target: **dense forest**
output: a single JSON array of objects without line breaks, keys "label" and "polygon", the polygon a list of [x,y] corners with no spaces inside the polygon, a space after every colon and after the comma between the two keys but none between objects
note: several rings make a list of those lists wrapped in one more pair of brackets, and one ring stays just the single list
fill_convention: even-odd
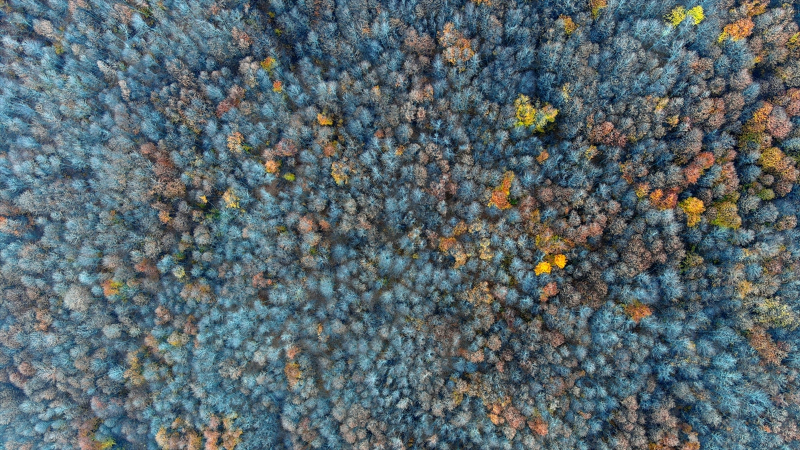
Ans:
[{"label": "dense forest", "polygon": [[576,449],[597,450],[800,449],[800,249],[798,175],[800,153],[800,3],[796,1],[505,0],[1,0],[0,13],[0,440],[7,450],[74,449]]}]

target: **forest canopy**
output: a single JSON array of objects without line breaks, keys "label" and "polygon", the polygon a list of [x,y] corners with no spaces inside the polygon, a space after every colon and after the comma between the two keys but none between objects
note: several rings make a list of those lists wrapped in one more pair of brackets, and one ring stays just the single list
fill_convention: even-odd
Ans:
[{"label": "forest canopy", "polygon": [[698,1],[310,0],[7,0],[0,2],[0,431],[6,450],[63,449],[592,449],[800,449],[800,380],[800,250],[798,172],[800,157],[800,13],[797,2],[713,0]]}]

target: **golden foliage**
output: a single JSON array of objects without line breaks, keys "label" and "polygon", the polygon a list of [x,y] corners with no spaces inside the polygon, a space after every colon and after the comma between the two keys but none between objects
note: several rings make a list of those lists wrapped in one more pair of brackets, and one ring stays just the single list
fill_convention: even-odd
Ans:
[{"label": "golden foliage", "polygon": [[773,105],[768,102],[764,102],[753,114],[752,118],[747,122],[743,128],[743,132],[746,134],[763,133],[766,129],[769,117],[773,109]]},{"label": "golden foliage", "polygon": [[181,347],[185,345],[189,342],[189,337],[185,334],[178,331],[173,331],[175,332],[171,333],[166,342],[175,347]]},{"label": "golden foliage", "polygon": [[698,25],[700,23],[705,19],[704,10],[702,6],[695,6],[687,11],[687,15],[692,18],[694,25]]},{"label": "golden foliage", "polygon": [[517,124],[520,125],[528,126],[532,125],[535,118],[535,109],[530,103],[530,98],[524,95],[520,95],[514,104],[516,108],[516,115],[518,122]]},{"label": "golden foliage", "polygon": [[800,47],[800,32],[797,32],[790,37],[787,42],[787,48],[790,50],[794,50]]},{"label": "golden foliage", "polygon": [[767,326],[774,327],[788,328],[792,330],[797,328],[800,323],[800,319],[790,306],[785,303],[781,298],[769,298],[760,302],[756,306],[756,321]]},{"label": "golden foliage", "polygon": [[783,151],[776,147],[770,147],[763,151],[758,161],[759,165],[766,170],[773,172],[779,173],[785,170],[789,166],[791,159],[787,160],[786,156]]},{"label": "golden foliage", "polygon": [[558,111],[549,104],[537,109],[531,103],[530,98],[524,95],[520,94],[514,103],[516,110],[516,115],[517,121],[515,126],[519,126],[534,127],[535,131],[539,132],[543,132],[546,125],[555,121]]},{"label": "golden foliage", "polygon": [[737,204],[731,201],[727,201],[719,204],[715,205],[715,209],[716,213],[713,220],[710,222],[714,225],[727,228],[738,229],[741,225],[742,219],[738,214]]},{"label": "golden foliage", "polygon": [[648,195],[649,191],[650,188],[648,183],[644,182],[637,184],[637,185],[635,189],[635,193],[639,199],[643,198]]},{"label": "golden foliage", "polygon": [[551,271],[552,267],[550,263],[543,261],[539,263],[538,263],[534,269],[534,271],[537,276],[542,274],[545,273],[549,274]]},{"label": "golden foliage", "polygon": [[276,67],[277,65],[277,61],[272,57],[268,57],[260,63],[261,67],[265,70],[270,71]]},{"label": "golden foliage", "polygon": [[321,114],[317,114],[317,119],[318,123],[322,126],[329,126],[333,125],[333,121],[331,117],[327,115]]},{"label": "golden foliage", "polygon": [[301,378],[301,372],[298,362],[287,362],[284,368],[284,372],[290,389],[294,389],[299,382]]},{"label": "golden foliage", "polygon": [[104,295],[108,297],[119,294],[119,288],[123,286],[123,283],[109,279],[103,282],[102,285]]},{"label": "golden foliage", "polygon": [[237,131],[228,136],[227,141],[227,146],[230,151],[236,153],[241,153],[243,149],[243,145],[244,137],[241,133]]},{"label": "golden foliage", "polygon": [[701,214],[705,211],[705,207],[702,201],[694,197],[690,197],[682,201],[679,205],[684,212],[687,216],[687,226],[691,227],[696,225],[700,220]]},{"label": "golden foliage", "polygon": [[554,264],[561,269],[562,269],[566,266],[567,260],[566,256],[562,254],[556,254],[554,258]]},{"label": "golden foliage", "polygon": [[439,246],[439,250],[442,252],[447,252],[454,247],[457,243],[456,239],[454,237],[451,237],[447,238],[440,238]]},{"label": "golden foliage", "polygon": [[762,14],[765,12],[769,2],[764,1],[760,0],[752,0],[754,1],[745,2],[744,4],[747,15],[752,17],[758,15]]},{"label": "golden foliage", "polygon": [[487,206],[494,206],[502,210],[510,208],[512,205],[508,202],[508,197],[510,193],[511,184],[514,178],[514,173],[508,170],[504,175],[500,185],[493,190],[492,196],[491,200]]},{"label": "golden foliage", "polygon": [[342,185],[347,183],[349,179],[348,174],[347,176],[348,167],[344,164],[340,162],[333,162],[331,165],[331,175],[336,183],[338,185]]},{"label": "golden foliage", "polygon": [[591,9],[593,18],[597,18],[599,14],[600,10],[607,7],[607,0],[589,0],[589,5]]},{"label": "golden foliage", "polygon": [[669,191],[666,193],[660,189],[655,189],[650,195],[650,200],[652,204],[660,210],[671,209],[675,207],[677,203],[677,193],[673,191]]},{"label": "golden foliage", "polygon": [[239,208],[239,197],[234,193],[232,188],[230,188],[223,194],[222,198],[225,203],[225,207],[235,209]]},{"label": "golden foliage", "polygon": [[729,38],[734,41],[736,41],[750,36],[754,27],[754,23],[750,17],[746,17],[733,23],[726,25],[723,30],[718,39],[720,43]]},{"label": "golden foliage", "polygon": [[564,25],[564,30],[567,35],[571,35],[578,27],[578,26],[573,20],[571,17],[564,15],[560,15],[559,18],[563,21]]},{"label": "golden foliage", "polygon": [[666,21],[674,27],[676,27],[688,17],[692,19],[692,24],[697,25],[703,21],[705,17],[703,6],[696,6],[688,10],[683,6],[677,6],[664,16]]},{"label": "golden foliage", "polygon": [[488,286],[488,282],[483,282],[479,283],[476,287],[467,291],[462,294],[465,300],[469,302],[474,304],[478,304],[482,303],[489,304],[493,302],[493,297]]},{"label": "golden foliage", "polygon": [[674,8],[669,13],[665,15],[665,19],[674,27],[676,27],[685,19],[687,15],[686,8],[682,6],[678,6]]}]

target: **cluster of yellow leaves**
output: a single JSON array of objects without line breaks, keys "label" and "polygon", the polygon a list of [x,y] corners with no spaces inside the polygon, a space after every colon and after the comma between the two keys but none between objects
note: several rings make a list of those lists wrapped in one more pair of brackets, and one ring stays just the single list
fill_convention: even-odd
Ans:
[{"label": "cluster of yellow leaves", "polygon": [[514,178],[514,173],[510,171],[504,172],[504,175],[501,184],[493,190],[491,201],[489,202],[488,206],[494,206],[502,210],[510,208],[512,205],[508,202],[508,197],[510,193],[511,184]]},{"label": "cluster of yellow leaves", "polygon": [[547,103],[545,106],[538,110],[537,118],[535,124],[536,131],[540,132],[544,131],[546,124],[554,122],[556,117],[559,111]]},{"label": "cluster of yellow leaves", "polygon": [[743,280],[738,283],[736,290],[738,296],[742,299],[746,298],[754,289],[753,284],[749,281]]},{"label": "cluster of yellow leaves", "polygon": [[563,269],[567,263],[567,259],[565,255],[561,254],[558,254],[554,256],[554,264],[561,269]]},{"label": "cluster of yellow leaves", "polygon": [[277,61],[272,57],[268,57],[260,63],[261,66],[264,70],[269,71],[273,70],[277,65]]},{"label": "cluster of yellow leaves", "polygon": [[764,102],[753,114],[750,120],[747,121],[743,128],[743,132],[746,134],[765,133],[770,114],[774,107],[770,102]]},{"label": "cluster of yellow leaves", "polygon": [[561,93],[564,100],[569,100],[571,97],[572,88],[571,83],[567,82],[561,88]]},{"label": "cluster of yellow leaves", "polygon": [[284,368],[284,372],[290,389],[294,389],[294,388],[298,383],[301,377],[301,373],[298,362],[288,362]]},{"label": "cluster of yellow leaves", "polygon": [[785,303],[780,297],[766,299],[758,303],[755,309],[757,322],[769,327],[775,327],[786,328],[792,330],[796,329],[800,323],[800,319],[790,306]]},{"label": "cluster of yellow leaves", "polygon": [[669,190],[665,192],[661,189],[657,189],[650,193],[649,198],[652,205],[661,210],[670,209],[675,208],[677,201],[677,192],[673,190]]},{"label": "cluster of yellow leaves", "polygon": [[178,280],[182,280],[186,277],[186,273],[184,268],[182,266],[178,265],[172,269],[172,273]]},{"label": "cluster of yellow leaves", "polygon": [[593,18],[597,18],[599,14],[600,10],[607,7],[607,0],[589,0],[589,5],[591,9]]},{"label": "cluster of yellow leaves", "polygon": [[634,191],[637,196],[637,198],[641,199],[647,196],[648,196],[650,188],[649,184],[646,182],[641,182],[643,183],[638,183],[635,188]]},{"label": "cluster of yellow leaves", "polygon": [[754,23],[750,17],[746,17],[728,25],[723,28],[723,32],[718,36],[718,42],[720,43],[729,38],[734,41],[738,41],[751,35],[754,27]]},{"label": "cluster of yellow leaves", "polygon": [[299,365],[294,359],[299,352],[298,348],[293,346],[287,350],[287,357],[289,360],[286,364],[284,368],[284,373],[287,379],[288,384],[290,389],[294,389],[297,385],[302,377],[302,373]]},{"label": "cluster of yellow leaves", "polygon": [[480,283],[472,289],[471,289],[463,293],[463,298],[469,302],[475,304],[485,303],[486,304],[491,304],[494,299],[489,288],[488,283],[484,281]]},{"label": "cluster of yellow leaves", "polygon": [[104,450],[111,449],[115,444],[114,439],[109,438],[99,441],[95,435],[100,422],[96,417],[95,419],[84,422],[80,428],[78,434],[78,445],[81,449],[98,450]]},{"label": "cluster of yellow leaves", "polygon": [[792,35],[787,42],[787,48],[790,50],[794,50],[800,47],[800,32],[799,32]]},{"label": "cluster of yellow leaves", "polygon": [[[778,183],[790,186],[797,181],[798,175],[795,159],[785,154],[780,148],[770,146],[772,140],[768,135],[779,136],[784,136],[790,129],[780,130],[784,125],[777,125],[771,120],[775,108],[770,102],[762,102],[761,106],[754,112],[751,118],[745,124],[742,129],[743,134],[739,139],[741,145],[749,143],[755,143],[761,148],[761,154],[757,162],[764,171],[778,177],[782,183]],[[763,196],[770,197],[776,194],[781,196],[786,195],[789,191],[776,189],[773,193],[764,192]]]},{"label": "cluster of yellow leaves", "polygon": [[738,208],[735,202],[730,201],[726,201],[715,205],[714,204],[716,213],[711,223],[714,225],[726,228],[737,229],[741,226],[742,219],[738,214]]},{"label": "cluster of yellow leaves", "polygon": [[517,121],[515,125],[519,126],[534,127],[536,132],[543,132],[546,125],[554,121],[559,111],[548,104],[538,109],[532,105],[530,99],[526,96],[521,94],[515,101],[514,105],[516,109],[516,115]]},{"label": "cluster of yellow leaves", "polygon": [[566,256],[562,254],[557,254],[550,258],[549,257],[545,260],[540,262],[534,267],[534,272],[537,276],[545,273],[550,274],[554,265],[555,266],[562,269],[566,266],[567,260]]},{"label": "cluster of yellow leaves", "polygon": [[547,274],[551,273],[552,268],[551,264],[545,261],[541,261],[543,262],[538,263],[536,267],[535,266],[534,271],[537,276],[547,272]]},{"label": "cluster of yellow leaves", "polygon": [[738,12],[747,16],[725,26],[718,39],[720,43],[729,38],[735,41],[745,38],[751,35],[754,27],[752,17],[765,13],[768,2],[760,0],[755,0],[746,2],[739,8],[737,8]]},{"label": "cluster of yellow leaves", "polygon": [[551,227],[541,222],[541,216],[539,210],[534,210],[530,216],[528,230],[529,234],[534,235],[534,242],[537,249],[548,255],[562,254],[571,249],[574,245],[571,241],[564,239],[556,234]]},{"label": "cluster of yellow leaves", "polygon": [[126,360],[129,366],[124,373],[123,377],[134,386],[138,386],[144,384],[145,380],[142,374],[143,369],[139,357],[139,350],[129,352],[126,357]]},{"label": "cluster of yellow leaves", "polygon": [[241,133],[237,131],[228,136],[227,141],[227,146],[230,151],[236,153],[241,153],[243,149],[243,145],[244,137]]},{"label": "cluster of yellow leaves", "polygon": [[187,334],[180,332],[176,330],[172,333],[170,335],[167,339],[167,343],[175,347],[182,347],[189,342],[189,337]]},{"label": "cluster of yellow leaves", "polygon": [[322,126],[329,126],[333,125],[333,121],[331,117],[327,115],[322,114],[318,114],[317,117],[318,123]]},{"label": "cluster of yellow leaves", "polygon": [[344,163],[338,162],[333,162],[331,165],[331,175],[336,183],[338,185],[342,185],[347,183],[349,178],[347,174],[348,167]]},{"label": "cluster of yellow leaves", "polygon": [[119,289],[124,285],[122,282],[116,281],[110,279],[103,282],[102,285],[104,295],[108,297],[119,294]]},{"label": "cluster of yellow leaves", "polygon": [[234,193],[232,188],[229,188],[223,195],[222,197],[226,207],[235,209],[239,208],[239,197]]},{"label": "cluster of yellow leaves", "polygon": [[676,27],[688,17],[692,19],[694,25],[697,25],[703,21],[705,17],[702,6],[696,6],[687,10],[684,6],[678,6],[665,15],[665,20],[674,27]]},{"label": "cluster of yellow leaves", "polygon": [[704,204],[701,200],[694,197],[690,197],[679,203],[680,207],[684,212],[687,216],[687,226],[691,227],[696,225],[700,221],[701,215],[705,210]]},{"label": "cluster of yellow leaves", "polygon": [[559,17],[563,22],[564,26],[564,30],[567,35],[571,35],[578,27],[578,26],[573,20],[571,17],[564,15],[560,15]]},{"label": "cluster of yellow leaves", "polygon": [[751,17],[765,13],[769,2],[762,0],[752,0],[754,1],[745,2],[743,6],[744,6],[746,14]]},{"label": "cluster of yellow leaves", "polygon": [[521,94],[515,102],[517,122],[517,126],[529,126],[533,124],[535,117],[536,109],[531,105],[529,97]]},{"label": "cluster of yellow leaves", "polygon": [[695,6],[687,11],[687,15],[692,18],[694,25],[697,25],[703,21],[705,17],[704,12],[702,6]]},{"label": "cluster of yellow leaves", "polygon": [[777,147],[769,147],[763,151],[757,163],[764,169],[769,172],[779,174],[792,169],[792,159],[786,156],[784,152]]}]

